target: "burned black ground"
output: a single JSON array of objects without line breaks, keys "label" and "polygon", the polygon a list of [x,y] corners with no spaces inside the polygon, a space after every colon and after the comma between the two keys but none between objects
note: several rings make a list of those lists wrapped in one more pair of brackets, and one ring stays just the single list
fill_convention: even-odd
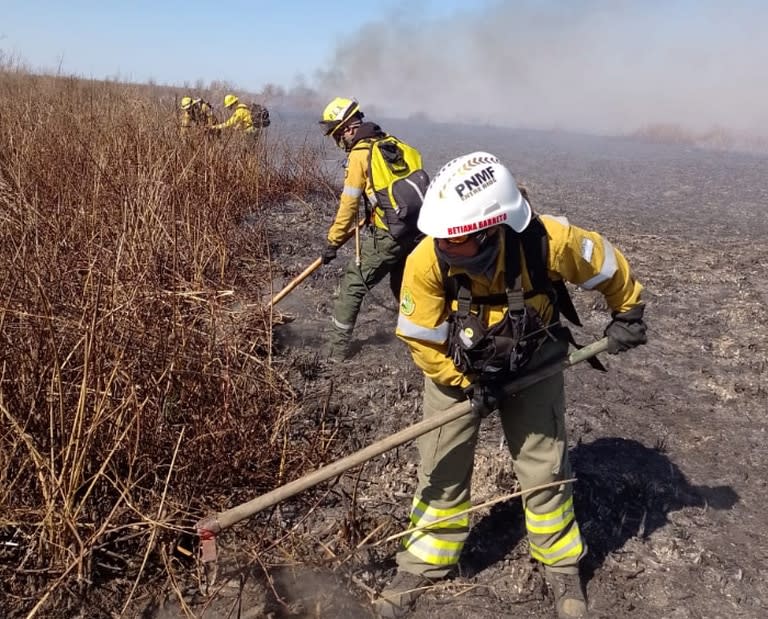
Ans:
[{"label": "burned black ground", "polygon": [[[498,154],[529,188],[536,211],[568,217],[572,224],[598,230],[624,252],[646,289],[649,345],[607,360],[607,374],[581,366],[567,372],[569,442],[576,481],[577,515],[590,549],[583,566],[594,617],[680,618],[763,617],[768,613],[768,515],[766,424],[768,323],[768,190],[764,181],[768,158],[582,136],[403,125],[389,129],[423,149],[430,173],[454,156],[480,148]],[[275,579],[270,585],[253,555],[242,563],[265,595],[251,606],[258,615],[319,617],[371,617],[368,601],[393,573],[394,542],[350,555],[348,551],[380,525],[371,542],[404,527],[415,481],[416,448],[407,446],[380,457],[327,486],[253,519],[223,538],[232,555],[246,556],[249,537],[284,535],[284,568],[272,557],[268,570]],[[339,277],[352,251],[345,247],[337,261],[321,269],[277,307],[291,318],[275,330],[275,353],[293,362],[292,384],[301,397],[302,409],[296,419],[296,441],[321,427],[335,429],[336,454],[347,454],[418,420],[422,381],[405,348],[393,335],[397,307],[384,284],[368,297],[355,332],[354,358],[340,365],[322,358],[323,338]],[[549,617],[553,607],[539,568],[528,557],[519,502],[511,500],[476,516],[457,577],[421,597],[412,617]],[[276,290],[319,255],[336,205],[288,203],[275,207],[261,223],[269,228]],[[484,423],[476,460],[473,499],[477,503],[509,492],[515,483],[497,420]],[[582,342],[599,338],[610,317],[599,295],[572,292],[585,327],[575,332]],[[202,616],[238,616],[213,605]]]}]

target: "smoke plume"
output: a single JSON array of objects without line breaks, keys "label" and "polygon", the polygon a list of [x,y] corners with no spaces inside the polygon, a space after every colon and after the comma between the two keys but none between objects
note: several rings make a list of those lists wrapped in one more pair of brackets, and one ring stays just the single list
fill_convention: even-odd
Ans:
[{"label": "smoke plume", "polygon": [[427,19],[423,10],[403,7],[378,23],[367,24],[338,45],[328,71],[318,73],[318,90],[328,96],[355,96],[366,109],[397,117],[420,115],[436,120],[615,134],[665,126],[693,132],[732,132],[743,135],[768,135],[768,107],[765,87],[768,70],[768,39],[762,32],[768,13],[768,6],[756,0],[717,1],[713,0],[520,0],[485,4],[483,8],[468,8],[449,17]]}]

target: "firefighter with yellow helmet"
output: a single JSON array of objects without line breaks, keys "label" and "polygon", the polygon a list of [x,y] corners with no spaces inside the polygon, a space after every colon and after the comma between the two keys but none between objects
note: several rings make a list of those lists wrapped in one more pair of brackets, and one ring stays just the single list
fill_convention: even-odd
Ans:
[{"label": "firefighter with yellow helmet", "polygon": [[[507,168],[494,155],[480,151],[454,159],[440,170],[427,190],[417,225],[426,236],[407,259],[401,294],[397,334],[409,347],[415,363],[424,373],[423,416],[429,418],[468,398],[472,412],[420,438],[418,483],[409,518],[414,528],[444,519],[405,538],[397,558],[398,572],[374,604],[381,617],[402,617],[427,585],[450,574],[456,565],[469,531],[469,516],[458,514],[468,507],[475,446],[482,417],[498,410],[521,490],[570,478],[565,423],[565,397],[562,371],[505,400],[501,389],[506,382],[565,356],[572,337],[560,321],[561,315],[579,323],[563,281],[602,293],[613,316],[605,331],[612,354],[646,343],[641,284],[636,281],[623,254],[600,234],[574,226],[559,218],[535,214]],[[553,590],[559,619],[588,617],[578,566],[587,549],[574,512],[571,484],[565,483],[525,495],[524,512],[531,556],[543,564],[545,576]]]},{"label": "firefighter with yellow helmet", "polygon": [[[408,208],[416,215],[429,179],[422,168],[420,155],[417,150],[383,131],[378,124],[363,121],[364,115],[355,99],[337,97],[326,106],[319,122],[326,136],[332,137],[338,146],[348,153],[344,183],[335,218],[327,234],[327,243],[322,257],[325,265],[336,258],[338,249],[358,223],[361,202],[365,205],[369,234],[363,239],[357,256],[349,262],[342,280],[338,299],[335,304],[330,328],[328,356],[341,361],[348,356],[351,338],[364,296],[373,287],[388,275],[391,292],[398,300],[405,259],[414,246],[418,235],[415,216],[405,216]],[[398,174],[401,178],[400,188],[409,188],[410,196],[401,195],[402,204],[398,205],[391,190]],[[391,154],[395,164],[383,164],[382,149]],[[402,208],[407,201],[411,206]]]},{"label": "firefighter with yellow helmet", "polygon": [[234,129],[243,131],[248,134],[258,134],[258,130],[254,127],[254,123],[251,111],[248,105],[242,103],[236,95],[230,93],[225,95],[223,102],[225,108],[232,110],[230,117],[225,121],[213,126],[212,129],[217,130]]},{"label": "firefighter with yellow helmet", "polygon": [[182,97],[180,102],[181,114],[181,131],[182,135],[186,134],[192,127],[203,128],[211,128],[217,121],[211,105],[201,98],[193,98],[187,95]]}]

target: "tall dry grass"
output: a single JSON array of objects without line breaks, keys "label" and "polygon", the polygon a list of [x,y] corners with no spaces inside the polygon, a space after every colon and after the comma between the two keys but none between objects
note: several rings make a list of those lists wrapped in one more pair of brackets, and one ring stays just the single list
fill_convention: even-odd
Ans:
[{"label": "tall dry grass", "polygon": [[[151,90],[114,83],[36,76],[8,67],[0,75],[0,417],[0,607],[9,615],[72,616],[92,588],[111,580],[141,584],[160,563],[152,559],[180,523],[206,510],[228,507],[297,475],[316,454],[319,446],[287,440],[296,399],[271,353],[272,316],[256,292],[270,286],[266,231],[253,223],[288,196],[306,199],[326,180],[318,176],[320,154],[307,145],[295,149],[271,136],[257,145],[235,139],[179,138],[174,106],[157,102]],[[129,606],[132,586],[111,588],[114,616]]]}]

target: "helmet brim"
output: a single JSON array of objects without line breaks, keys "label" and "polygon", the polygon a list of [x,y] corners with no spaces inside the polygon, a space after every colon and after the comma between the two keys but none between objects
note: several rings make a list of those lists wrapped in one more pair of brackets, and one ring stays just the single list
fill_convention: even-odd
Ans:
[{"label": "helmet brim", "polygon": [[512,228],[515,232],[521,232],[526,229],[530,222],[532,217],[532,210],[528,201],[523,197],[521,207],[518,212],[508,219],[505,224]]},{"label": "helmet brim", "polygon": [[[457,226],[455,232],[449,233],[443,217],[436,218],[428,215],[428,211],[422,207],[417,224],[418,229],[424,234],[437,239],[444,238],[451,238],[465,234],[467,233]],[[523,198],[519,210],[515,213],[507,217],[507,219],[499,224],[492,224],[475,230],[478,231],[498,225],[507,225],[515,231],[519,233],[526,229],[530,222],[532,217],[532,210],[528,201]]]},{"label": "helmet brim", "polygon": [[323,134],[326,136],[332,135],[339,127],[341,123],[340,121],[332,121],[322,120],[318,122],[322,126]]}]

